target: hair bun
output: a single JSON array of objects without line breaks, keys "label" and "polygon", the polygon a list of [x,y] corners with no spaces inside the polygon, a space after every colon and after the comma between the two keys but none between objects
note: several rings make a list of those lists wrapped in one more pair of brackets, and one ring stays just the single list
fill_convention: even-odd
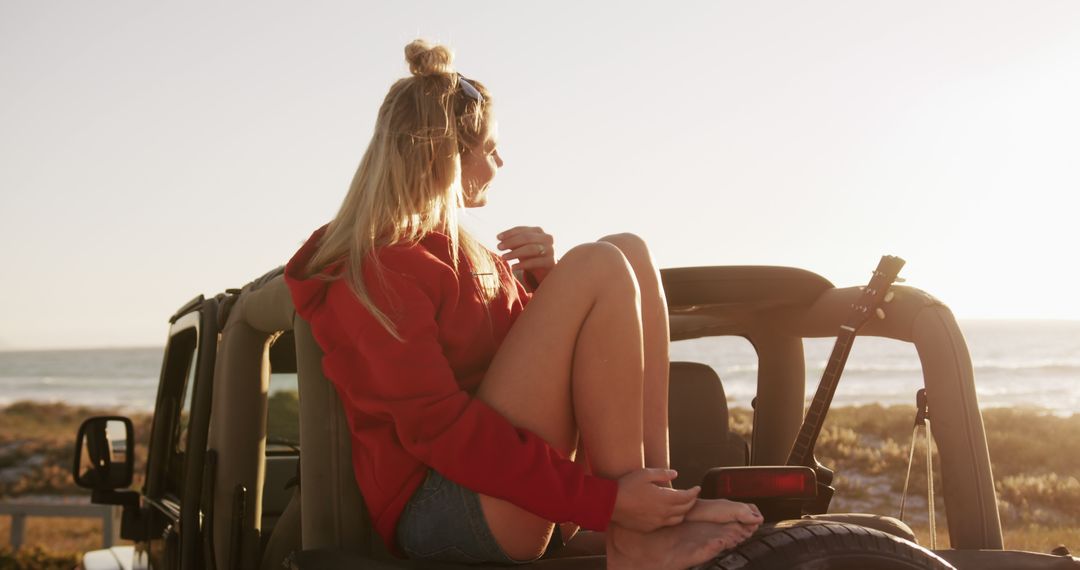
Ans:
[{"label": "hair bun", "polygon": [[405,55],[411,73],[416,76],[427,76],[440,73],[448,74],[453,72],[452,64],[453,60],[453,54],[448,47],[440,45],[432,45],[422,39],[417,39],[408,44],[405,48]]}]

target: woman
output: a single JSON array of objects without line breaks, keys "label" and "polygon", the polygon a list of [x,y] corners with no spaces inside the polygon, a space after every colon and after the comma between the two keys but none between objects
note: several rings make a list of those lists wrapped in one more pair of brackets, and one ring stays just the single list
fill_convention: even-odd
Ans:
[{"label": "woman", "polygon": [[[603,531],[609,568],[683,568],[704,561],[748,537],[762,520],[754,506],[696,499],[699,489],[672,490],[667,447],[667,315],[658,275],[641,240],[625,234],[573,248],[556,264],[552,237],[538,228],[516,227],[500,235],[501,260],[457,225],[458,207],[483,207],[491,180],[501,165],[489,92],[481,83],[452,72],[450,50],[416,40],[405,49],[412,76],[394,83],[380,109],[374,134],[338,215],[315,233],[286,266],[286,277],[298,314],[308,322],[325,355],[322,366],[340,394],[352,430],[354,469],[375,527],[392,552],[413,558],[468,562],[513,562],[533,560],[544,554],[558,521],[565,536],[580,527]],[[514,278],[506,261],[513,261],[538,288],[530,294]]]}]

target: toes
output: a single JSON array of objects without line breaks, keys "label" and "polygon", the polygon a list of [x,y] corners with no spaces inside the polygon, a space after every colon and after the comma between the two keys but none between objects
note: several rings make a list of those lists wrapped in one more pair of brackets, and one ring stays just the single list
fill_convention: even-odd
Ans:
[{"label": "toes", "polygon": [[714,537],[709,543],[709,548],[712,553],[713,558],[714,557],[724,551],[729,549],[734,546],[731,540],[724,537]]},{"label": "toes", "polygon": [[692,564],[700,564],[706,562],[716,557],[725,550],[730,547],[724,539],[716,537],[707,540],[701,543],[698,548],[694,549],[692,556]]},{"label": "toes", "polygon": [[738,518],[739,521],[745,523],[758,523],[763,520],[762,516],[756,506],[751,504],[747,504],[739,511]]},{"label": "toes", "polygon": [[733,537],[727,536],[719,537],[717,540],[719,551],[728,550],[738,545],[740,541],[739,541]]}]

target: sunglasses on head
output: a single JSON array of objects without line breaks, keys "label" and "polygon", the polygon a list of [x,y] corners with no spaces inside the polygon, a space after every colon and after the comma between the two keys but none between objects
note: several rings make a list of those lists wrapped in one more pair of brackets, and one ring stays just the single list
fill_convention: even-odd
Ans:
[{"label": "sunglasses on head", "polygon": [[484,99],[480,92],[462,75],[459,72],[458,77],[458,83],[465,95],[479,103],[483,103]]}]

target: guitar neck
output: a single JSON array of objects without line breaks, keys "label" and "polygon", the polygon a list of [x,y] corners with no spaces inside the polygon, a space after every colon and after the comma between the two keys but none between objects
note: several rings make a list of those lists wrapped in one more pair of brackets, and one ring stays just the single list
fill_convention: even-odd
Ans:
[{"label": "guitar neck", "polygon": [[883,256],[867,286],[862,288],[858,301],[852,305],[852,311],[839,333],[828,363],[814,398],[808,410],[788,459],[787,465],[817,467],[817,462],[813,454],[814,448],[858,329],[873,315],[883,320],[886,316],[881,304],[889,302],[892,296],[888,289],[898,278],[898,273],[905,263],[903,259],[893,256]]},{"label": "guitar neck", "polygon": [[855,328],[844,325],[839,334],[813,400],[807,412],[786,464],[814,467],[816,462],[813,453],[825,417],[830,406],[857,332]]}]

